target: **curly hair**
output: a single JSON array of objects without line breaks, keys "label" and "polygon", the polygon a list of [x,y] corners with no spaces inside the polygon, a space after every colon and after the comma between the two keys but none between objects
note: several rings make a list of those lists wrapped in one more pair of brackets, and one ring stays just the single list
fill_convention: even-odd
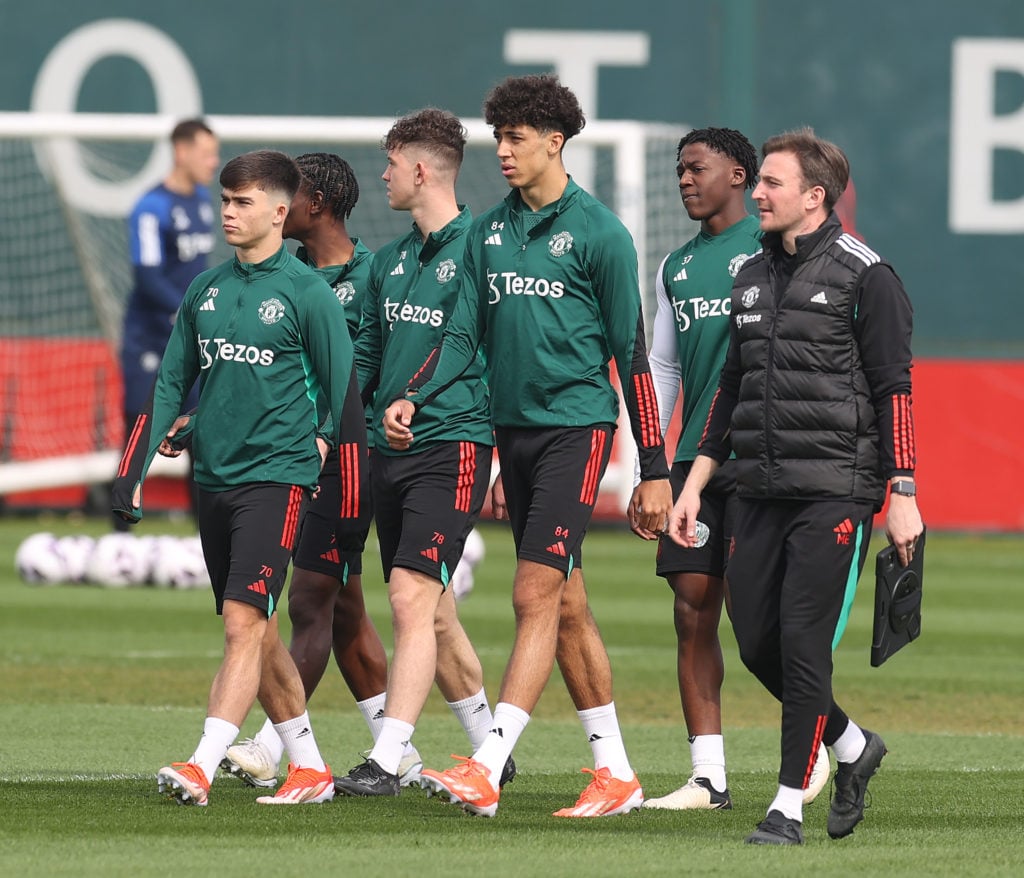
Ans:
[{"label": "curly hair", "polygon": [[681,154],[685,146],[695,143],[703,144],[713,151],[727,157],[743,167],[746,176],[745,188],[752,188],[756,184],[759,164],[755,147],[751,143],[740,131],[728,128],[709,127],[691,130],[679,142],[676,154],[677,165],[681,159]]},{"label": "curly hair", "polygon": [[561,85],[557,76],[549,74],[507,77],[491,90],[483,104],[483,113],[487,124],[495,128],[513,125],[528,125],[540,132],[558,131],[568,140],[584,128],[586,120],[575,94],[567,87]]},{"label": "curly hair", "polygon": [[303,177],[313,190],[323,192],[325,209],[337,220],[344,220],[349,217],[359,198],[359,186],[353,170],[346,160],[335,154],[318,152],[300,155],[295,160]]},{"label": "curly hair", "polygon": [[844,152],[835,144],[817,136],[812,128],[805,127],[771,137],[762,145],[762,153],[765,157],[774,152],[793,152],[800,166],[804,182],[807,187],[820,186],[825,190],[825,208],[831,210],[844,192],[849,181],[850,169],[848,160]]},{"label": "curly hair", "polygon": [[452,170],[458,170],[462,163],[468,132],[459,119],[450,111],[429,107],[399,118],[382,140],[381,149],[387,152],[410,145],[414,145],[426,151],[442,164]]}]

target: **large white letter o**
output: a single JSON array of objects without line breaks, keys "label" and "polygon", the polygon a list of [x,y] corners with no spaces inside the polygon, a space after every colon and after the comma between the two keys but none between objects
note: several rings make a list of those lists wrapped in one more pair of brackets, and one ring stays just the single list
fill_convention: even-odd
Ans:
[{"label": "large white letter o", "polygon": [[[181,49],[167,34],[145,23],[129,19],[106,19],[85,25],[71,32],[51,50],[39,71],[32,94],[31,109],[36,112],[75,113],[81,87],[87,73],[96,62],[110,56],[125,56],[135,61],[147,72],[154,87],[157,113],[180,118],[198,116],[201,111],[201,95],[199,83],[189,60]],[[102,180],[93,175],[78,142],[71,138],[56,138],[35,144],[39,164],[60,186],[62,195],[77,208],[95,215],[122,216],[127,214],[142,188],[160,178],[171,164],[170,145],[166,138],[157,143],[145,165],[133,177],[115,181]]]}]

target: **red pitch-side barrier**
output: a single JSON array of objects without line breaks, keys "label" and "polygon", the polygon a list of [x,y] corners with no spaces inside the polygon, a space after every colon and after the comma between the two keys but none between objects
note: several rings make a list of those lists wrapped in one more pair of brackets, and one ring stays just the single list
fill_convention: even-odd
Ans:
[{"label": "red pitch-side barrier", "polygon": [[[920,359],[914,369],[914,413],[918,455],[919,504],[927,524],[933,529],[1024,532],[1024,440],[1024,361]],[[4,339],[0,343],[0,462],[41,459],[58,454],[77,454],[120,445],[121,439],[121,385],[117,361],[107,343],[86,339]],[[5,502],[7,509],[79,509],[85,504],[85,486],[7,495]],[[187,493],[179,480],[153,479],[147,482],[146,500],[149,510],[187,508]],[[621,500],[616,492],[603,492],[594,517],[610,521],[622,520]],[[667,443],[673,449],[679,426],[674,419]],[[632,464],[620,460],[621,446],[616,441],[612,454],[631,471]]]}]

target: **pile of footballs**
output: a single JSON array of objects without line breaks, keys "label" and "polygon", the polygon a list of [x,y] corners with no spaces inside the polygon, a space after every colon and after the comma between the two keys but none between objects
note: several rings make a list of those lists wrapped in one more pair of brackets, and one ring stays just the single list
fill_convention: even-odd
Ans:
[{"label": "pile of footballs", "polygon": [[15,557],[15,566],[24,582],[34,585],[73,584],[78,583],[114,588],[145,586],[185,589],[211,587],[198,536],[136,536],[130,533],[113,532],[96,538],[87,535],[57,536],[49,531],[31,534],[20,544]]}]

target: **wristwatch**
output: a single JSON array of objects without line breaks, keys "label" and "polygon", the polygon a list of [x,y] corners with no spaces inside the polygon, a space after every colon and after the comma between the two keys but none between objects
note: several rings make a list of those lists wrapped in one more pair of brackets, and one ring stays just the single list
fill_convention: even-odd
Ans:
[{"label": "wristwatch", "polygon": [[903,496],[916,496],[916,486],[914,480],[898,479],[891,483],[890,488],[891,494],[897,494]]}]

